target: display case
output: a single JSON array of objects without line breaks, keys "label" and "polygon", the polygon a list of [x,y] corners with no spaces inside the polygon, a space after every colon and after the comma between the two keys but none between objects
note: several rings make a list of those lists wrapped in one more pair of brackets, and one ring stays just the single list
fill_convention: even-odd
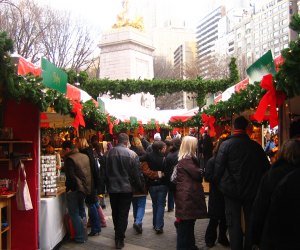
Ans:
[{"label": "display case", "polygon": [[57,193],[57,183],[56,164],[56,155],[42,155],[41,158],[41,192],[42,196],[46,197],[47,196],[55,196]]}]

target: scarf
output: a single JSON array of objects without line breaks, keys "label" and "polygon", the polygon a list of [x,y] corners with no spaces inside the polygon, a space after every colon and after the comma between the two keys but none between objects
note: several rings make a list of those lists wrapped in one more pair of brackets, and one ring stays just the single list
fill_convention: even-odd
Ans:
[{"label": "scarf", "polygon": [[233,133],[235,135],[242,134],[246,134],[246,131],[242,129],[235,129]]}]

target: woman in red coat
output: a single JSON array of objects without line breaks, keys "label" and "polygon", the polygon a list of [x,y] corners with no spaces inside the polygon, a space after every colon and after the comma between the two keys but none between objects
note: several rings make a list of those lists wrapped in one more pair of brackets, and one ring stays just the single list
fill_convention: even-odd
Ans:
[{"label": "woman in red coat", "polygon": [[195,245],[194,228],[196,219],[205,218],[207,215],[207,211],[202,183],[202,171],[200,168],[196,155],[197,143],[197,138],[190,136],[185,136],[182,141],[178,156],[178,160],[176,182],[176,187],[174,195],[176,207],[175,211],[177,230],[177,250],[195,250],[199,248]]}]

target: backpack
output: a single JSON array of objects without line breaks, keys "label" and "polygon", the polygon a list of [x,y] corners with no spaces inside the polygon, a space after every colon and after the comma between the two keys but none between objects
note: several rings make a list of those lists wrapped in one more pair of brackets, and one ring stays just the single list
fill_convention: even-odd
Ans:
[{"label": "backpack", "polygon": [[94,154],[95,170],[94,177],[97,194],[104,194],[105,192],[105,175],[104,168],[105,170],[104,161],[104,156],[100,155],[98,155],[94,150]]}]

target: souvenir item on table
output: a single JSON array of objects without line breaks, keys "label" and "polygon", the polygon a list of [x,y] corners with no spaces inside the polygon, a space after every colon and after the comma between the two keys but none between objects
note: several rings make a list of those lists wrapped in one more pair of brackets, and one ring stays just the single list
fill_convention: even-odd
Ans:
[{"label": "souvenir item on table", "polygon": [[19,171],[18,169],[19,175],[18,179],[16,197],[17,209],[20,210],[24,211],[33,209],[33,207],[29,190],[28,185],[26,179],[26,174],[24,165],[22,161],[20,161],[19,164]]},{"label": "souvenir item on table", "polygon": [[57,187],[56,160],[56,155],[45,155],[41,156],[41,181],[41,188],[43,194],[44,192],[44,196],[55,196],[57,193]]}]

